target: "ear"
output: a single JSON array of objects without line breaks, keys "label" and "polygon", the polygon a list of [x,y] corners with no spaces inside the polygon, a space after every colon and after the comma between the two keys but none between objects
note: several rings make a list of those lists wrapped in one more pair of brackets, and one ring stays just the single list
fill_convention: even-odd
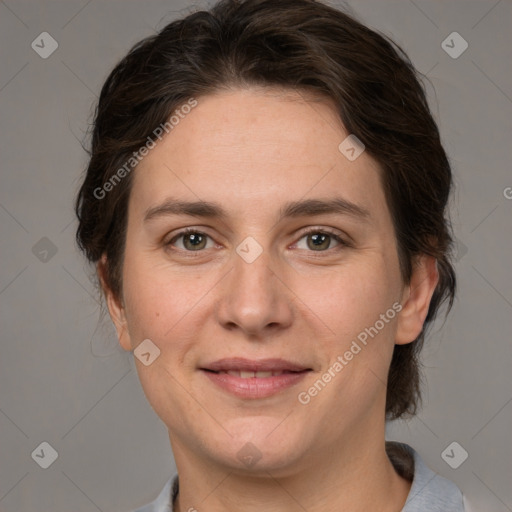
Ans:
[{"label": "ear", "polygon": [[110,315],[116,329],[119,342],[123,349],[130,352],[132,349],[128,331],[125,310],[122,300],[122,297],[115,296],[108,283],[107,274],[107,266],[108,264],[106,254],[103,254],[97,265],[97,271]]},{"label": "ear", "polygon": [[413,263],[413,268],[410,282],[404,289],[402,300],[402,309],[399,313],[395,340],[396,344],[406,344],[415,340],[421,332],[429,307],[432,296],[439,280],[439,274],[437,266],[437,261],[433,256],[421,255]]}]

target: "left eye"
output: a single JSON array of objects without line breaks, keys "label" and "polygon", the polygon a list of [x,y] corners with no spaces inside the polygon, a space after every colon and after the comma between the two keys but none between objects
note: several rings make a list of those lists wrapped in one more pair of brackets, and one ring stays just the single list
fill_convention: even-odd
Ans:
[{"label": "left eye", "polygon": [[336,246],[340,245],[344,245],[344,241],[340,237],[335,234],[321,231],[311,231],[304,234],[296,245],[299,249],[304,249],[304,247],[299,247],[300,240],[306,239],[306,249],[318,252],[323,252],[328,249],[332,248],[330,243],[334,240],[336,242]]}]

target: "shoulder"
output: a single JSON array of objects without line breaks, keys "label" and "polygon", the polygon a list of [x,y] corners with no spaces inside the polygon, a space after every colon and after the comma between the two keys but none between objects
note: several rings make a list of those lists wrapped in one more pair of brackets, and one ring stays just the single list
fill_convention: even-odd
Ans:
[{"label": "shoulder", "polygon": [[132,512],[172,512],[172,505],[173,499],[172,499],[175,489],[177,485],[177,475],[169,479],[155,500],[147,504],[142,507],[135,510]]},{"label": "shoulder", "polygon": [[452,482],[436,473],[426,466],[420,455],[412,448],[404,444],[396,443],[404,450],[408,452],[413,459],[414,463],[414,474],[410,491],[405,505],[401,512],[465,512],[463,496],[459,488]]}]

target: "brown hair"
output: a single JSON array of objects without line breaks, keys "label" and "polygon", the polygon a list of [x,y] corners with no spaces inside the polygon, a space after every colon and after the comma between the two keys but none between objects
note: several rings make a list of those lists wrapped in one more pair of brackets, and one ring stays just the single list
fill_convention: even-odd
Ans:
[{"label": "brown hair", "polygon": [[420,397],[420,371],[418,357],[428,324],[432,322],[441,304],[447,299],[451,308],[455,292],[455,276],[448,252],[452,241],[446,209],[452,181],[450,165],[441,143],[437,126],[430,113],[424,88],[406,54],[393,42],[340,11],[313,0],[221,0],[208,11],[196,12],[167,25],[157,34],[140,41],[113,69],[102,88],[94,119],[89,165],[74,206],[80,223],[75,237],[90,262],[96,263],[106,254],[105,282],[117,297],[122,297],[122,269],[127,220],[127,208],[132,178],[130,172],[101,199],[96,193],[146,142],[156,128],[166,122],[177,107],[193,97],[197,98],[222,89],[256,85],[316,93],[334,102],[344,126],[365,144],[367,152],[380,164],[382,184],[394,224],[402,278],[409,283],[414,257],[422,253],[437,258],[440,279],[432,298],[423,331],[413,343],[395,346],[389,373],[386,404],[387,419],[393,419],[416,412]]}]

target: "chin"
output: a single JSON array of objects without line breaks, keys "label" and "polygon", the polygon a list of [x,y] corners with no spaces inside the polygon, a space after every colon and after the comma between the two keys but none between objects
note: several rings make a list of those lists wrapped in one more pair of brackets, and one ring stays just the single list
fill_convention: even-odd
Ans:
[{"label": "chin", "polygon": [[[216,440],[215,445],[211,447],[212,451],[221,447],[222,452],[212,453],[213,457],[220,463],[237,472],[245,472],[256,475],[268,476],[269,471],[273,476],[277,472],[283,476],[295,466],[303,456],[305,450],[298,450],[298,446],[304,448],[304,441],[297,431],[290,432],[282,422],[284,417],[280,419],[269,417],[256,418],[252,417],[226,425],[226,429],[232,436],[223,436],[223,440]],[[206,444],[211,444],[206,440]]]}]

